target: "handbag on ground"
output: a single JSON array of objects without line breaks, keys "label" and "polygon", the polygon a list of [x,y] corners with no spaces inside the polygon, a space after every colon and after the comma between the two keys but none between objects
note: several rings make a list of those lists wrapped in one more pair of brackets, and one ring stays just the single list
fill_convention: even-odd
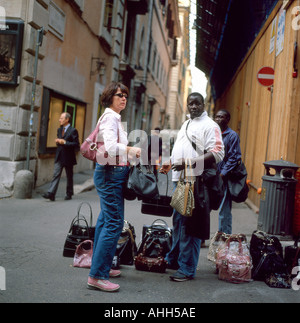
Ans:
[{"label": "handbag on ground", "polygon": [[[94,241],[95,229],[93,225],[93,220],[92,209],[89,203],[83,201],[78,207],[77,214],[72,221],[64,244],[63,253],[63,257],[74,257],[77,246],[82,242],[86,240],[90,240]],[[90,217],[90,221],[89,225],[85,216],[81,213],[81,209],[85,204],[88,208]]]}]

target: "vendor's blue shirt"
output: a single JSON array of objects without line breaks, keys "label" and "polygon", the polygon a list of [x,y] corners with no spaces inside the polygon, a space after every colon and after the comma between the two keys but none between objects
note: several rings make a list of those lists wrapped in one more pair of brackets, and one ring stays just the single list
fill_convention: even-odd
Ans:
[{"label": "vendor's blue shirt", "polygon": [[225,149],[225,156],[223,160],[217,164],[219,172],[225,176],[232,170],[233,170],[241,159],[240,139],[238,135],[235,131],[228,127],[222,134],[223,141]]}]

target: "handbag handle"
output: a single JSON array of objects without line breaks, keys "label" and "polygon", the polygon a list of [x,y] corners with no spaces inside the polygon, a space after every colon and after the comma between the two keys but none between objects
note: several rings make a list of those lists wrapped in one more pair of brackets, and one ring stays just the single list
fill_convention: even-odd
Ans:
[{"label": "handbag handle", "polygon": [[72,220],[71,225],[69,231],[70,234],[72,232],[72,228],[76,222],[77,223],[79,224],[81,220],[82,221],[85,222],[87,231],[88,231],[88,236],[90,236],[89,226],[87,221],[85,217],[84,216],[80,217],[78,215]]},{"label": "handbag handle", "polygon": [[151,225],[151,228],[153,226],[158,222],[163,222],[163,227],[168,228],[168,227],[167,223],[163,220],[162,219],[158,219],[154,221]]},{"label": "handbag handle", "polygon": [[[155,242],[152,242],[156,245],[160,245],[159,251],[158,253],[158,257],[161,257],[162,255],[163,247],[159,244]],[[146,242],[143,247],[142,255],[144,256],[146,253]]]},{"label": "handbag handle", "polygon": [[80,211],[83,205],[85,204],[89,207],[90,213],[90,227],[92,227],[93,223],[93,217],[91,205],[87,202],[83,202],[79,204],[77,211],[77,216],[79,220],[80,216]]},{"label": "handbag handle", "polygon": [[[180,177],[180,181],[182,181],[184,179],[188,182],[189,182],[188,179],[187,172],[188,166],[190,167],[190,171],[192,169],[192,165],[191,160],[190,158],[186,158],[185,161],[185,166],[183,170],[181,172]],[[191,176],[192,180],[190,182],[194,183],[193,182],[195,181],[194,176]],[[184,174],[184,178],[183,177],[182,179],[182,174]]]},{"label": "handbag handle", "polygon": [[242,236],[239,234],[233,234],[226,240],[226,244],[229,249],[230,242],[233,241],[237,241],[239,244],[239,254],[242,254],[243,251],[242,246]]}]

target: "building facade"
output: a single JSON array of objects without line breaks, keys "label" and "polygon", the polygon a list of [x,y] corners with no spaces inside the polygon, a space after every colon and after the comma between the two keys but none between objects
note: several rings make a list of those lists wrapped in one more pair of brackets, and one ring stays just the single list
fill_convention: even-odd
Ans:
[{"label": "building facade", "polygon": [[[101,92],[110,81],[121,81],[129,87],[130,93],[127,107],[122,116],[122,120],[127,122],[127,130],[142,129],[148,133],[157,126],[164,128],[168,123],[168,101],[171,70],[175,63],[173,58],[176,51],[177,38],[181,36],[177,1],[157,0],[143,0],[137,1],[119,0],[0,0],[0,23],[0,111],[0,196],[11,196],[13,189],[15,176],[18,171],[25,169],[27,163],[35,178],[35,185],[40,186],[51,179],[56,147],[54,141],[59,124],[58,120],[61,113],[67,110],[72,116],[72,124],[78,129],[80,142],[91,132],[105,108],[100,103]],[[93,168],[93,164],[81,157],[78,152],[75,172]],[[37,36],[43,34],[42,41],[38,47]],[[8,26],[15,33],[12,37],[8,31]],[[30,157],[26,152],[30,141]],[[34,92],[32,84],[37,84]]]}]

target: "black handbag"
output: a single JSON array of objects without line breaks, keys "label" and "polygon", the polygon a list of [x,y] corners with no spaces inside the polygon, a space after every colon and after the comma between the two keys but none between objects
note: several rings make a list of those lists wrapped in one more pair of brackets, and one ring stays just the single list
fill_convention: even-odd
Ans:
[{"label": "black handbag", "polygon": [[[74,257],[77,246],[82,242],[86,240],[90,240],[94,241],[95,231],[95,227],[92,226],[93,220],[92,209],[89,203],[83,201],[78,207],[76,217],[72,220],[70,228],[65,241],[63,252],[63,257]],[[83,205],[87,205],[89,210],[90,220],[90,225],[88,223],[85,216],[80,213]]]},{"label": "black handbag", "polygon": [[213,164],[210,168],[204,169],[202,177],[204,183],[207,188],[209,199],[209,201],[210,209],[214,210],[218,210],[221,204],[224,197],[225,188],[223,180],[217,170],[217,166],[214,162]]},{"label": "black handbag", "polygon": [[300,265],[300,248],[298,245],[300,238],[300,232],[299,235],[297,239],[295,240],[294,245],[285,247],[285,256],[284,258],[287,265],[288,272],[293,276],[292,273],[292,269],[295,267]]},{"label": "black handbag", "polygon": [[169,183],[168,178],[168,174],[166,174],[167,178],[166,193],[166,195],[160,195],[158,199],[144,198],[142,200],[141,211],[142,212],[140,213],[166,217],[171,217],[173,213],[173,209],[170,204],[172,197],[167,195],[168,193],[168,185]]},{"label": "black handbag", "polygon": [[[224,197],[225,188],[223,180],[217,170],[217,166],[215,162],[210,167],[203,170],[203,172],[202,176],[205,186],[207,187],[209,199],[209,203],[210,209],[214,210],[218,210],[221,204]],[[202,155],[201,151],[197,148],[196,143],[192,141],[189,137],[187,133],[187,129],[188,129],[189,124],[188,122],[186,129],[186,135],[191,144],[193,148],[198,154],[200,156]],[[205,155],[206,151],[204,151]]]},{"label": "black handbag", "polygon": [[233,201],[239,203],[243,202],[247,199],[249,191],[249,187],[247,183],[247,171],[245,166],[243,162],[241,160],[239,163],[234,170],[233,170],[227,175],[228,187],[230,193]]},{"label": "black handbag", "polygon": [[157,219],[150,225],[144,225],[142,233],[142,241],[138,249],[138,254],[142,253],[146,257],[154,258],[161,257],[165,257],[167,253],[171,250],[172,244],[172,230],[170,229],[165,221],[161,219]]},{"label": "black handbag", "polygon": [[117,263],[120,265],[133,265],[135,256],[137,255],[137,248],[135,239],[136,239],[135,229],[134,228],[129,222],[125,221],[124,220],[124,225],[123,230],[118,241],[117,248],[115,255],[119,258]]},{"label": "black handbag", "polygon": [[253,280],[261,280],[271,287],[278,288],[291,288],[291,278],[288,272],[287,267],[284,261],[283,256],[283,251],[282,246],[279,240],[276,236],[271,236],[262,231],[254,231],[251,237],[250,246],[250,252],[252,259],[253,264],[252,275]]},{"label": "black handbag", "polygon": [[[159,198],[159,192],[156,177],[148,165],[144,166],[140,164],[131,167],[129,173],[127,182],[125,190],[130,191],[135,193],[137,198],[141,199],[146,198],[150,198],[154,199]],[[147,170],[144,173],[144,167]],[[126,199],[126,195],[124,191],[124,196]]]}]

